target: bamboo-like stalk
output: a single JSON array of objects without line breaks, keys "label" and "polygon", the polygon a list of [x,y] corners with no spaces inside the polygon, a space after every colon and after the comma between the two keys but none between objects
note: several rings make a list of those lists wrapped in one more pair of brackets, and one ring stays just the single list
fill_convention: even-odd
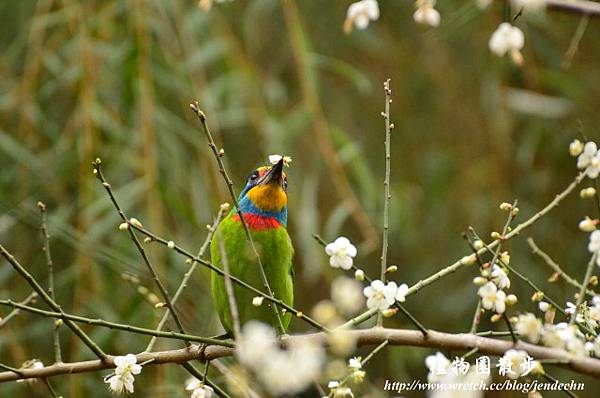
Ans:
[{"label": "bamboo-like stalk", "polygon": [[[46,211],[46,205],[40,201],[37,204],[41,214],[41,231],[43,239],[43,250],[45,254],[48,270],[48,293],[53,300],[56,300],[54,282],[54,265],[51,254],[50,243],[50,236],[48,231]],[[62,359],[59,333],[60,323],[54,321],[53,326],[53,340],[54,358],[55,362],[62,362]]]}]

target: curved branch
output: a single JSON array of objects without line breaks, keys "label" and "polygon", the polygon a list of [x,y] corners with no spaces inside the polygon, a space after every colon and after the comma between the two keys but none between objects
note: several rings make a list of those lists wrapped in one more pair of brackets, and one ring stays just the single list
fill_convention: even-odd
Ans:
[{"label": "curved branch", "polygon": [[[467,351],[477,348],[479,353],[483,355],[501,356],[508,350],[512,348],[524,350],[536,360],[553,360],[556,366],[564,367],[578,373],[600,377],[600,360],[586,357],[576,357],[563,350],[538,346],[520,341],[516,343],[508,340],[501,340],[469,334],[454,334],[428,330],[427,336],[416,330],[377,328],[349,331],[349,336],[355,338],[358,346],[378,345],[387,340],[390,345],[434,348],[442,350],[459,351]],[[0,383],[25,378],[45,378],[65,374],[90,372],[113,368],[113,356],[108,356],[106,362],[98,360],[70,363],[55,364],[41,369],[23,369],[21,375],[9,371],[0,373]],[[153,360],[149,365],[169,363],[181,363],[193,360],[210,360],[227,356],[232,356],[234,352],[233,348],[218,346],[210,346],[202,353],[198,346],[193,345],[189,348],[158,352],[137,354],[138,363]],[[287,337],[282,341],[287,342],[294,339],[317,339],[326,345],[326,333],[317,333]]]}]

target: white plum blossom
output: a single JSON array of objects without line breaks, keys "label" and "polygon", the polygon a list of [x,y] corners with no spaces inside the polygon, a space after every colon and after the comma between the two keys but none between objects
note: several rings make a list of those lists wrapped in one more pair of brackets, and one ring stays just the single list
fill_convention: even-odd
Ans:
[{"label": "white plum blossom", "polygon": [[245,324],[236,347],[236,354],[241,363],[253,371],[265,387],[274,396],[285,395],[293,395],[303,390],[320,375],[325,358],[325,351],[318,341],[311,339],[297,339],[289,342],[286,350],[280,349],[277,343],[276,337],[272,327],[257,321],[252,321]]},{"label": "white plum blossom", "polygon": [[438,377],[447,373],[451,363],[449,359],[441,352],[436,352],[435,354],[427,356],[425,360],[425,366],[429,369],[428,380],[431,383],[435,383],[440,381],[442,378]]},{"label": "white plum blossom", "polygon": [[581,170],[585,170],[586,175],[590,178],[597,178],[600,173],[600,153],[598,150],[597,144],[592,141],[588,141],[583,148],[583,152],[578,156],[577,163],[577,168]]},{"label": "white plum blossom", "polygon": [[283,164],[288,167],[292,161],[292,159],[290,156],[275,154],[268,156],[269,162],[273,165],[277,164],[282,158],[283,160]]},{"label": "white plum blossom", "polygon": [[510,280],[505,272],[503,268],[499,267],[498,265],[494,265],[490,276],[492,281],[496,284],[499,289],[503,289],[510,288],[510,284],[511,286]]},{"label": "white plum blossom", "polygon": [[362,284],[354,279],[342,276],[333,280],[331,287],[331,296],[332,300],[341,311],[348,315],[352,315],[364,307],[364,297],[362,291]]},{"label": "white plum blossom", "polygon": [[499,25],[490,38],[488,45],[491,52],[500,57],[510,54],[513,61],[518,65],[522,64],[523,59],[520,52],[524,45],[524,34],[518,27],[514,26],[507,22],[504,22]]},{"label": "white plum blossom", "polygon": [[529,341],[535,344],[539,341],[542,331],[543,326],[541,321],[534,316],[536,315],[529,313],[518,315],[517,321],[515,325],[515,330],[519,336],[525,338]]},{"label": "white plum blossom", "polygon": [[503,290],[499,290],[495,284],[491,282],[489,282],[479,288],[478,295],[481,297],[482,307],[488,310],[492,310],[499,314],[504,313],[505,309],[505,303],[506,295]]},{"label": "white plum blossom", "polygon": [[213,388],[207,385],[206,385],[196,378],[190,378],[186,383],[186,387],[185,387],[187,391],[191,391],[191,398],[211,398],[214,392]]},{"label": "white plum blossom", "polygon": [[538,12],[544,10],[546,6],[546,0],[511,0],[512,6],[516,9],[522,9],[525,11]]},{"label": "white plum blossom", "polygon": [[304,390],[321,375],[323,363],[325,362],[326,354],[321,344],[317,340],[303,339],[290,341],[287,350],[280,349],[266,356],[262,366],[253,369],[254,371],[270,393],[274,396],[287,395],[295,395]]},{"label": "white plum blossom", "polygon": [[401,284],[398,288],[397,292],[395,297],[397,301],[401,302],[405,302],[405,297],[409,289],[408,285],[406,284]]},{"label": "white plum blossom", "polygon": [[577,356],[587,356],[587,351],[585,345],[585,336],[578,330],[577,326],[563,322],[556,324],[545,324],[542,333],[542,340],[543,344],[549,347],[563,349]]},{"label": "white plum blossom", "polygon": [[236,346],[236,354],[240,362],[250,367],[260,367],[265,360],[277,349],[277,345],[276,336],[273,328],[263,323],[256,321],[249,321],[243,327],[242,334]]},{"label": "white plum blossom", "polygon": [[389,308],[395,301],[398,288],[395,282],[390,282],[386,285],[380,280],[374,280],[370,285],[364,288],[363,292],[367,300],[367,307],[370,309],[376,309],[383,311]]},{"label": "white plum blossom", "polygon": [[358,370],[362,369],[361,357],[354,357],[352,358],[350,358],[348,362],[348,367],[352,370]]},{"label": "white plum blossom", "polygon": [[344,23],[344,30],[346,33],[350,33],[354,27],[360,30],[366,29],[371,21],[374,21],[378,19],[380,14],[378,2],[375,0],[362,0],[353,3],[348,7],[347,12],[346,19]]},{"label": "white plum blossom", "polygon": [[333,242],[326,245],[325,250],[330,257],[329,263],[332,268],[341,268],[348,271],[353,265],[353,259],[357,254],[357,249],[346,237],[340,236]]},{"label": "white plum blossom", "polygon": [[114,373],[104,381],[109,384],[109,389],[116,394],[122,394],[123,392],[132,393],[134,392],[134,375],[140,374],[142,369],[141,365],[137,364],[137,359],[135,355],[131,354],[128,354],[124,356],[117,356],[113,359],[116,366]]},{"label": "white plum blossom", "polygon": [[436,0],[417,0],[415,4],[417,8],[413,15],[414,21],[420,24],[428,25],[432,27],[436,27],[439,26],[441,20],[440,13],[434,8]]}]

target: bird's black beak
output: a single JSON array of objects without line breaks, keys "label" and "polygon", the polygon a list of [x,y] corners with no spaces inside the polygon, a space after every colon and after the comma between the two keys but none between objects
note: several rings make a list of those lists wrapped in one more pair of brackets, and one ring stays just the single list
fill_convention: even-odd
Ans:
[{"label": "bird's black beak", "polygon": [[283,171],[284,161],[282,157],[279,162],[272,166],[270,170],[265,174],[259,182],[258,185],[266,185],[272,183],[276,184],[283,185]]}]

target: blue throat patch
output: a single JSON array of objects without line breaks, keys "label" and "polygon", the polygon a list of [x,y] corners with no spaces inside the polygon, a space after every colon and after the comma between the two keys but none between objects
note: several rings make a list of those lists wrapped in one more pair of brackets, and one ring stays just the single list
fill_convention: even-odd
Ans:
[{"label": "blue throat patch", "polygon": [[255,214],[264,217],[275,218],[279,223],[285,227],[287,227],[287,206],[283,207],[281,211],[265,211],[260,209],[253,203],[251,199],[246,196],[247,188],[240,194],[239,203],[241,211],[245,214]]}]

